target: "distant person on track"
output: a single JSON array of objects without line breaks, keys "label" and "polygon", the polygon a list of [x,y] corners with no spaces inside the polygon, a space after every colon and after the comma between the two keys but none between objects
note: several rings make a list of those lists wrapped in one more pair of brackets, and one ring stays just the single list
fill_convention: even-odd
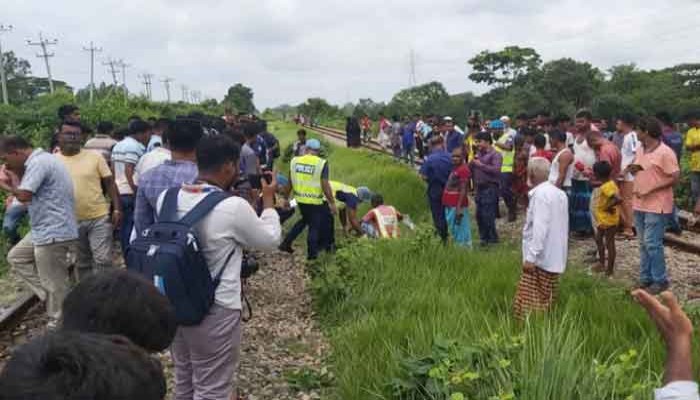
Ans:
[{"label": "distant person on track", "polygon": [[[598,254],[598,262],[591,268],[595,272],[604,272],[609,276],[613,276],[616,257],[615,238],[620,220],[620,205],[622,202],[620,195],[620,191],[615,181],[611,177],[612,169],[607,162],[603,161],[595,163],[593,169],[596,179],[602,183],[600,187],[599,193],[593,206],[596,224],[595,238]],[[606,261],[606,251],[607,253],[607,264]]]},{"label": "distant person on track", "polygon": [[322,146],[317,139],[311,139],[307,141],[307,151],[304,156],[296,157],[290,162],[290,170],[291,184],[294,198],[298,204],[303,220],[309,228],[307,239],[307,259],[312,260],[316,259],[321,250],[331,251],[326,245],[331,243],[330,239],[321,237],[326,219],[337,214],[335,199],[329,181],[329,167],[327,161],[318,156]]},{"label": "distant person on track", "polygon": [[482,246],[498,243],[499,239],[496,229],[496,223],[497,209],[499,205],[499,191],[501,179],[502,155],[495,150],[492,145],[492,135],[488,132],[481,132],[476,136],[477,144],[479,150],[474,159],[469,166],[472,173],[476,190],[475,200],[476,204],[476,217]]},{"label": "distant person on track", "polygon": [[468,190],[471,174],[465,159],[463,147],[457,147],[452,151],[451,156],[453,168],[446,183],[442,197],[442,201],[445,211],[445,216],[450,234],[456,244],[463,247],[472,248],[472,243],[470,217],[468,207],[469,203],[468,194]]},{"label": "distant person on track", "polygon": [[415,148],[416,140],[415,142],[416,129],[416,125],[417,121],[413,121],[406,117],[405,117],[403,122],[402,133],[402,157],[412,168],[415,164],[414,157]]},{"label": "distant person on track", "polygon": [[674,152],[667,146],[661,142],[662,129],[661,124],[656,118],[647,117],[640,120],[638,136],[641,143],[634,162],[627,167],[626,171],[634,175],[633,205],[637,234],[640,244],[640,286],[649,293],[657,294],[666,290],[669,286],[666,274],[666,267],[663,240],[667,220],[673,212],[674,202],[673,186],[678,183],[680,176],[680,169]]},{"label": "distant person on track", "polygon": [[366,143],[369,142],[372,138],[372,131],[371,133],[372,126],[372,122],[368,115],[366,114],[361,118],[360,127],[361,127],[362,141]]},{"label": "distant person on track", "polygon": [[399,163],[401,159],[402,147],[402,125],[399,116],[395,115],[392,119],[392,122],[390,136],[390,145],[392,152],[394,161]]},{"label": "distant person on track", "polygon": [[392,124],[390,120],[385,117],[383,113],[379,113],[379,118],[378,127],[379,125],[378,141],[380,145],[383,149],[390,147],[390,139]]},{"label": "distant person on track", "polygon": [[531,188],[529,195],[530,199],[523,231],[522,248],[522,273],[515,296],[513,309],[516,319],[522,320],[532,311],[548,311],[556,299],[559,277],[566,270],[568,253],[568,202],[566,194],[548,181],[550,164],[545,158],[533,158],[528,165],[528,181]]},{"label": "distant person on track", "polygon": [[453,169],[453,165],[451,155],[445,150],[444,139],[440,136],[436,136],[432,138],[430,143],[431,153],[426,159],[420,170],[420,175],[427,183],[427,197],[433,220],[434,225],[436,232],[445,244],[448,238],[448,229],[447,222],[445,218],[445,210],[442,199],[446,184]]},{"label": "distant person on track", "polygon": [[371,201],[372,209],[362,218],[362,230],[368,237],[376,239],[394,239],[400,236],[399,222],[404,219],[403,215],[392,206],[384,204],[383,196],[379,194],[373,194]]},{"label": "distant person on track", "polygon": [[305,129],[299,129],[297,132],[297,139],[293,145],[293,157],[297,157],[306,154],[306,149],[307,133]]},{"label": "distant person on track", "polygon": [[54,326],[61,315],[61,305],[70,288],[71,271],[75,264],[77,249],[78,227],[74,212],[75,204],[72,179],[66,167],[54,156],[39,148],[35,149],[23,138],[16,136],[7,136],[0,139],[0,157],[11,171],[22,177],[18,186],[13,186],[11,181],[0,181],[0,189],[17,198],[19,202],[28,205],[31,231],[11,249],[7,255],[7,259],[13,270],[42,301],[46,301],[46,309],[49,319],[49,326]]},{"label": "distant person on track", "polygon": [[[65,123],[60,127],[59,138],[60,154],[55,155],[66,168],[72,179],[75,203],[75,213],[78,224],[78,250],[76,266],[76,270],[79,280],[93,272],[99,272],[113,267],[113,226],[119,226],[122,218],[118,192],[111,170],[102,156],[98,153],[81,149],[81,128],[79,124],[71,123]],[[112,212],[110,216],[110,204],[107,199],[111,199]]]},{"label": "distant person on track", "polygon": [[357,118],[353,117],[348,117],[346,124],[346,141],[347,147],[352,148],[356,148],[362,146],[362,132],[359,124]]}]

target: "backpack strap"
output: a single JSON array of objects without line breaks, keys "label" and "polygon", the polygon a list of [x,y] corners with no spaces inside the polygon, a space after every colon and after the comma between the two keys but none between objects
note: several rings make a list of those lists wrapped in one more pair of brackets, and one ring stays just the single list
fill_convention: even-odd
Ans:
[{"label": "backpack strap", "polygon": [[226,192],[217,190],[209,193],[192,209],[179,221],[179,223],[192,227],[203,218],[217,205],[222,201],[232,196]]},{"label": "backpack strap", "polygon": [[173,188],[167,189],[161,207],[160,211],[157,216],[157,220],[160,222],[173,222],[177,221],[177,210],[178,196],[180,187]]}]

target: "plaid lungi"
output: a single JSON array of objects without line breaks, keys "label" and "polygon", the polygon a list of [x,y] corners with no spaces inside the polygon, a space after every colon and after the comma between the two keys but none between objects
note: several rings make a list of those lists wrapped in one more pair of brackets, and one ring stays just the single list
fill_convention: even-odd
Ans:
[{"label": "plaid lungi", "polygon": [[513,308],[515,318],[519,320],[523,320],[527,314],[533,311],[548,311],[556,298],[557,294],[559,279],[559,274],[548,272],[539,268],[535,268],[534,270],[529,272],[523,271],[518,286],[514,300]]}]

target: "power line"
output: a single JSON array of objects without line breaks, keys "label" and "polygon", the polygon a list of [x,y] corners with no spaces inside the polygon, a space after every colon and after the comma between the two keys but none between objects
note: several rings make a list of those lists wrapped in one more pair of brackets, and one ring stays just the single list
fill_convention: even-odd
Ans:
[{"label": "power line", "polygon": [[83,47],[83,51],[88,51],[90,54],[90,78],[89,99],[89,103],[93,105],[94,95],[94,87],[95,89],[94,80],[94,56],[96,52],[101,52],[102,48],[95,47],[91,40],[89,47]]},{"label": "power line", "polygon": [[57,39],[44,39],[43,35],[40,31],[39,36],[39,42],[32,42],[31,40],[27,40],[27,45],[32,46],[40,46],[42,51],[41,54],[37,54],[37,57],[44,59],[46,67],[48,77],[50,92],[52,95],[54,92],[54,86],[50,67],[49,58],[54,57],[56,53],[47,53],[47,46],[57,45],[58,41]]},{"label": "power line", "polygon": [[161,81],[164,85],[166,91],[166,95],[167,101],[169,104],[171,100],[170,85],[174,80],[174,79],[167,77],[161,80]]},{"label": "power line", "polygon": [[145,73],[139,76],[143,79],[142,82],[144,85],[145,92],[145,96],[150,100],[152,100],[152,94],[151,90],[152,80],[153,75],[149,73]]},{"label": "power line", "polygon": [[[2,50],[2,45],[0,40],[0,78],[2,90],[2,98],[5,105],[9,105],[9,100],[7,90],[7,80],[6,73],[4,65],[4,56]],[[9,32],[13,29],[13,25],[4,25],[0,24],[0,37],[4,32]]]}]

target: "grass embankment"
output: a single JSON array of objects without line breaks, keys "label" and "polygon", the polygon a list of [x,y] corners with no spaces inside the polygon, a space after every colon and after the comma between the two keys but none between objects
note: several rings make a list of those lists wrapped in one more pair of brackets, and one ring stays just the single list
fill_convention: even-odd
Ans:
[{"label": "grass embankment", "polygon": [[[563,276],[557,309],[545,318],[536,318],[522,326],[511,320],[511,305],[520,271],[520,250],[517,245],[505,244],[486,251],[467,251],[450,246],[444,247],[426,230],[413,236],[396,241],[356,241],[341,249],[335,257],[327,259],[314,274],[313,283],[316,305],[333,347],[332,357],[337,378],[335,396],[339,399],[405,398],[428,399],[602,399],[648,399],[663,367],[663,348],[653,326],[624,289],[590,277],[572,268]],[[384,194],[386,201],[411,214],[417,221],[428,221],[429,215],[420,179],[407,168],[395,165],[390,159],[361,151],[334,148],[330,157],[332,178],[354,184],[364,184]],[[277,127],[283,141],[293,127],[285,125]]]}]

